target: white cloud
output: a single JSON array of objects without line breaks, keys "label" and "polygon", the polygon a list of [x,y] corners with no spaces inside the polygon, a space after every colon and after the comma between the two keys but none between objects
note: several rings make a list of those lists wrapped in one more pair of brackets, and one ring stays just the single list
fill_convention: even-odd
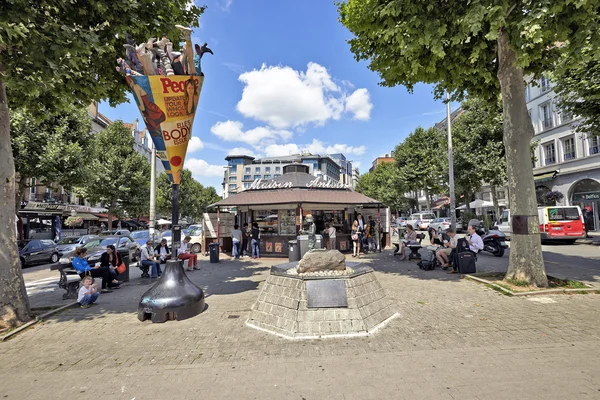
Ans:
[{"label": "white cloud", "polygon": [[361,162],[359,161],[352,161],[352,168],[360,169]]},{"label": "white cloud", "polygon": [[267,157],[288,156],[286,155],[298,154],[300,153],[300,149],[298,145],[292,143],[290,144],[274,144],[266,146],[264,150]]},{"label": "white cloud", "polygon": [[285,130],[272,129],[272,128],[260,126],[243,132],[243,126],[242,122],[229,120],[224,122],[218,122],[211,127],[211,132],[220,138],[226,141],[237,141],[247,143],[254,146],[262,146],[274,143],[280,140],[286,141],[290,140],[292,136],[292,132]]},{"label": "white cloud", "polygon": [[192,153],[196,151],[200,150],[204,148],[204,143],[197,137],[193,137],[189,140],[188,144],[187,153]]},{"label": "white cloud", "polygon": [[329,154],[342,153],[347,156],[350,155],[360,155],[364,153],[366,149],[365,146],[349,146],[345,144],[341,144],[327,145],[323,142],[317,139],[313,139],[311,143],[302,145],[293,143],[281,144],[274,144],[266,146],[264,150],[267,157],[283,156],[293,154],[299,154],[304,151],[311,152],[309,153],[322,155]]},{"label": "white cloud", "polygon": [[185,160],[185,168],[189,169],[192,173],[193,177],[198,179],[200,177],[222,177],[224,172],[224,165],[212,165],[201,159],[192,158]]},{"label": "white cloud", "polygon": [[220,8],[224,11],[229,12],[231,6],[233,2],[233,0],[222,0],[220,3]]},{"label": "white cloud", "polygon": [[[280,129],[300,127],[310,123],[322,125],[330,119],[339,120],[344,111],[351,112],[356,119],[365,120],[369,119],[372,106],[367,89],[357,89],[354,93],[347,97],[346,92],[336,85],[326,68],[311,61],[307,66],[306,72],[295,70],[288,66],[266,66],[264,63],[260,69],[247,72],[240,75],[239,79],[244,85],[241,99],[237,105],[237,110],[246,117],[265,122],[272,127]],[[348,87],[344,82],[341,86]]]},{"label": "white cloud", "polygon": [[359,88],[346,98],[345,110],[353,114],[353,118],[358,120],[365,121],[370,120],[370,113],[373,106],[370,100],[370,96],[368,90],[364,88]]}]

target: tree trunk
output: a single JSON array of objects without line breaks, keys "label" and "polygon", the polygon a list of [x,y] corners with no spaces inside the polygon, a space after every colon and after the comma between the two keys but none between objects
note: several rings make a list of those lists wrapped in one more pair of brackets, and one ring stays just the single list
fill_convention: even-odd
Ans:
[{"label": "tree trunk", "polygon": [[111,231],[113,228],[112,219],[113,211],[112,213],[113,207],[113,202],[111,201],[108,207],[107,220],[108,218],[107,226],[109,231]]},{"label": "tree trunk", "polygon": [[471,196],[470,192],[466,191],[465,194],[465,199],[466,213],[467,213],[471,214],[470,201]]},{"label": "tree trunk", "polygon": [[494,220],[492,222],[492,226],[496,222],[499,216],[499,208],[497,194],[495,185],[491,185],[490,187],[491,189],[491,193],[494,210],[495,216],[494,215]]},{"label": "tree trunk", "polygon": [[[506,150],[507,173],[511,207],[512,228],[509,266],[505,279],[512,279],[523,280],[540,287],[548,287],[548,282],[545,272],[539,229],[539,222],[530,149],[530,143],[534,133],[532,124],[526,108],[523,69],[516,67],[516,56],[514,51],[510,48],[508,35],[500,29],[498,40],[498,52],[499,66],[497,74],[500,83],[503,102],[504,132],[504,142]],[[523,233],[515,233],[515,229],[519,228],[518,220],[523,221]]]},{"label": "tree trunk", "polygon": [[9,328],[21,325],[32,319],[29,302],[22,274],[16,237],[15,193],[16,189],[16,177],[10,137],[10,116],[4,83],[0,80],[0,181],[2,185],[0,208],[0,242],[4,247],[0,254],[0,328]]}]

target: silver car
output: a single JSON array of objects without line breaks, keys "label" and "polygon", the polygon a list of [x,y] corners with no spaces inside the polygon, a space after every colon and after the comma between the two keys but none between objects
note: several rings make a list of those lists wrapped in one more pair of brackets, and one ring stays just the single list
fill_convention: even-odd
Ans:
[{"label": "silver car", "polygon": [[80,236],[65,237],[56,242],[56,247],[60,253],[64,253],[74,251],[77,247],[81,247],[90,241],[90,240],[99,237],[96,235],[84,235]]}]

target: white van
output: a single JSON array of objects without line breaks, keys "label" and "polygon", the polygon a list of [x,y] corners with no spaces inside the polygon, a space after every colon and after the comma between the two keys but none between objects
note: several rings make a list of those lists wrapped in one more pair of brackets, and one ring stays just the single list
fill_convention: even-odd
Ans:
[{"label": "white van", "polygon": [[[585,233],[582,213],[580,207],[576,206],[548,206],[544,207],[538,207],[538,213],[540,228],[541,239],[544,241],[557,240],[573,243],[578,239],[585,238]],[[510,227],[511,215],[510,210],[506,209],[503,212],[497,224],[498,229],[506,235],[509,240],[511,233],[511,225]]]},{"label": "white van", "polygon": [[432,213],[427,213],[417,213],[411,214],[407,221],[407,225],[411,225],[416,230],[424,230],[428,229],[430,223],[435,219],[436,219],[436,215]]}]

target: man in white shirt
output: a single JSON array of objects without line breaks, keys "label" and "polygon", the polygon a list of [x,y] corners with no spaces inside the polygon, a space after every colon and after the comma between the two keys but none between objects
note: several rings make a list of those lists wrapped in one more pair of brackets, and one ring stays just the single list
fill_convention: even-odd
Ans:
[{"label": "man in white shirt", "polygon": [[329,244],[328,248],[331,250],[336,250],[336,228],[332,225],[334,224],[330,224],[327,233],[329,237],[328,242],[329,240]]},{"label": "man in white shirt", "polygon": [[239,228],[239,225],[235,224],[232,233],[233,250],[232,250],[234,258],[236,260],[240,258],[240,245],[242,241],[242,232]]},{"label": "man in white shirt", "polygon": [[155,261],[153,245],[153,240],[148,240],[145,247],[144,245],[141,249],[141,263],[143,266],[147,266],[151,267],[151,278],[158,278],[162,273],[159,263]]},{"label": "man in white shirt", "polygon": [[476,254],[480,251],[483,250],[484,246],[482,239],[476,232],[475,228],[471,225],[468,226],[468,230],[467,243],[468,241],[470,251],[471,251]]}]

